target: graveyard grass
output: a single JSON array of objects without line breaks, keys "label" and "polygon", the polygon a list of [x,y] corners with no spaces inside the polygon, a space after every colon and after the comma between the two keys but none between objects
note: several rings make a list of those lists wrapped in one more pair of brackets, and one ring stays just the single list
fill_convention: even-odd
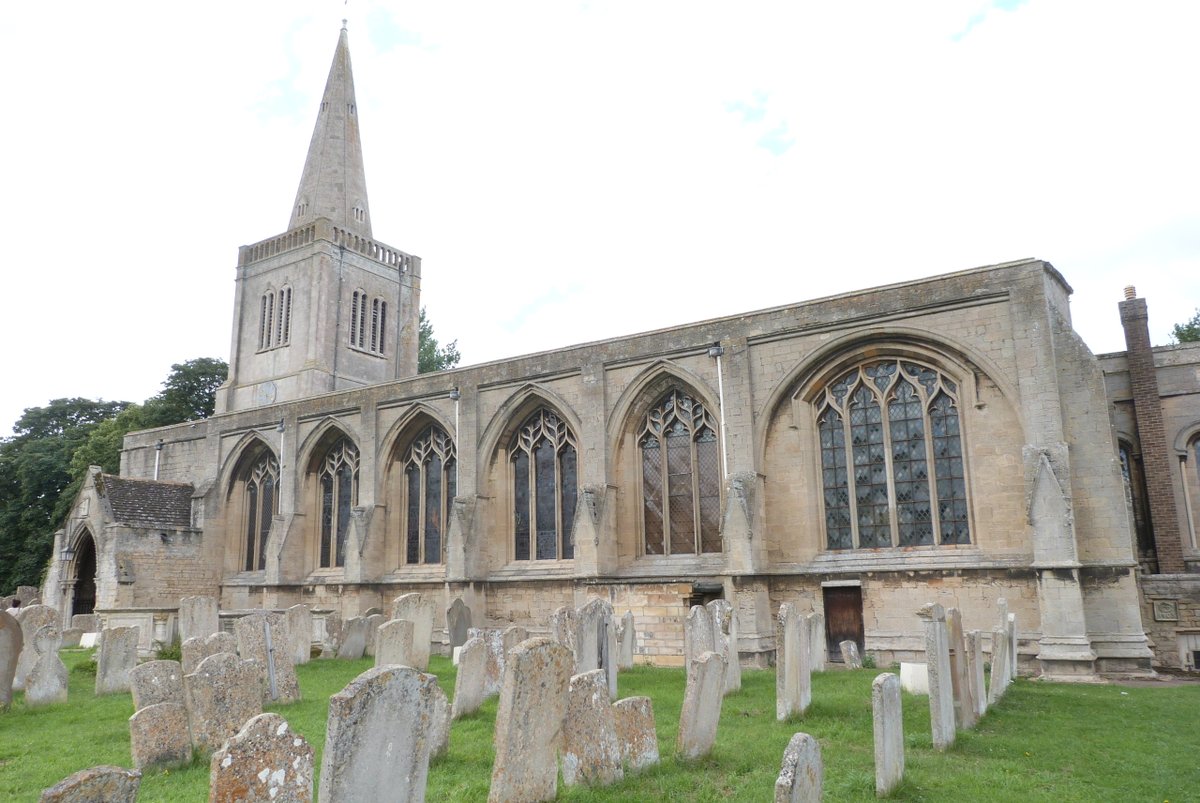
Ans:
[{"label": "graveyard grass", "polygon": [[[1006,800],[1037,801],[1181,801],[1192,797],[1200,785],[1195,716],[1200,707],[1200,685],[1163,688],[1047,684],[1020,679],[974,731],[960,733],[956,745],[943,755],[932,750],[927,698],[903,695],[907,775],[890,799],[918,801]],[[620,674],[620,696],[648,695],[653,699],[662,763],[607,788],[559,788],[559,799],[575,801],[760,801],[770,799],[784,748],[793,733],[804,730],[820,740],[825,768],[826,801],[874,801],[871,683],[880,670],[833,670],[813,676],[813,705],[805,716],[780,724],[774,718],[774,672],[745,670],[742,690],[725,697],[715,751],[697,762],[678,762],[673,756],[684,685],[682,669],[640,667]],[[128,720],[133,708],[129,694],[93,697],[94,675],[72,670],[69,704],[27,711],[18,692],[11,712],[0,715],[0,801],[35,801],[42,790],[77,770],[100,764],[130,765]],[[430,801],[485,801],[490,781],[495,697],[473,716],[453,723],[449,755],[431,766],[427,797]],[[364,661],[317,660],[297,668],[304,699],[293,705],[271,706],[314,745],[318,773],[329,697],[372,664]],[[201,801],[208,798],[208,761],[195,761],[188,767],[146,772],[139,801]],[[447,658],[433,657],[430,668],[451,698],[455,671]],[[63,650],[68,668],[88,662],[90,651]]]}]

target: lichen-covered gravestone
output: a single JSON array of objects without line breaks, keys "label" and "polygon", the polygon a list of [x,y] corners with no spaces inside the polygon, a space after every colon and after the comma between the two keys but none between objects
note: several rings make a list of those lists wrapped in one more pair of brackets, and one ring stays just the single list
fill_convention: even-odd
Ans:
[{"label": "lichen-covered gravestone", "polygon": [[161,702],[138,709],[130,719],[130,740],[133,763],[136,769],[141,770],[151,766],[164,767],[183,765],[191,762],[192,748],[186,707],[178,702]]},{"label": "lichen-covered gravestone", "polygon": [[343,622],[337,653],[338,659],[356,660],[364,656],[368,631],[368,623],[365,617],[354,617]]},{"label": "lichen-covered gravestone", "polygon": [[25,694],[25,704],[28,709],[61,702],[67,702],[69,674],[58,654],[61,642],[60,631],[56,625],[47,625],[40,628],[34,635],[34,650],[38,656],[26,679]]},{"label": "lichen-covered gravestone", "polygon": [[412,666],[413,623],[408,620],[391,620],[378,628],[376,632],[376,645],[373,652],[375,659],[375,666],[398,665]]},{"label": "lichen-covered gravestone", "polygon": [[933,746],[938,750],[946,750],[954,743],[956,735],[956,724],[949,654],[948,635],[944,607],[935,603],[928,603],[916,612],[924,627],[929,690],[931,726]]},{"label": "lichen-covered gravestone", "polygon": [[364,656],[374,658],[379,629],[387,620],[383,614],[372,614],[364,617],[367,623],[367,630],[364,651]]},{"label": "lichen-covered gravestone", "polygon": [[510,625],[501,631],[501,639],[505,656],[516,646],[520,643],[526,640],[529,636],[527,629],[518,625]]},{"label": "lichen-covered gravestone", "polygon": [[810,612],[806,618],[809,628],[810,664],[812,672],[822,672],[826,670],[827,656],[827,639],[825,628],[824,616],[817,612]]},{"label": "lichen-covered gravestone", "polygon": [[730,602],[724,599],[716,599],[706,605],[713,622],[713,649],[726,657],[727,666],[725,677],[725,694],[741,689],[741,675],[738,645],[738,636],[736,611]]},{"label": "lichen-covered gravestone", "polygon": [[189,596],[179,600],[178,623],[181,641],[196,637],[203,638],[220,631],[219,618],[219,606],[216,598],[208,596]]},{"label": "lichen-covered gravestone", "polygon": [[619,638],[618,659],[618,669],[628,669],[634,667],[634,656],[636,649],[636,634],[634,617],[632,611],[626,611],[622,618],[618,633]]},{"label": "lichen-covered gravestone", "polygon": [[851,640],[845,640],[839,643],[839,647],[843,661],[844,666],[848,669],[861,669],[862,665],[860,653],[856,642]]},{"label": "lichen-covered gravestone", "polygon": [[562,726],[567,705],[568,689],[574,660],[569,649],[546,638],[534,638],[522,642],[508,655],[495,723],[494,738],[495,754],[488,800],[492,802],[552,800],[556,795],[558,770],[557,753],[562,741]]},{"label": "lichen-covered gravestone", "polygon": [[576,612],[573,607],[563,606],[556,609],[551,615],[549,629],[550,638],[555,642],[570,649],[573,655],[577,652],[576,640],[577,636],[576,627]]},{"label": "lichen-covered gravestone", "polygon": [[255,661],[262,674],[264,702],[292,703],[301,699],[301,693],[292,661],[292,645],[284,614],[259,611],[240,618],[234,623],[239,656],[243,659]]},{"label": "lichen-covered gravestone", "polygon": [[505,663],[504,645],[502,631],[496,628],[471,628],[470,633],[471,637],[479,638],[484,644],[487,651],[487,658],[485,673],[484,694],[489,697],[499,693],[502,685]]},{"label": "lichen-covered gravestone", "polygon": [[685,673],[690,674],[693,661],[705,652],[714,651],[712,620],[710,612],[703,606],[697,605],[691,607],[685,622],[684,631],[684,659]]},{"label": "lichen-covered gravestone", "polygon": [[487,696],[485,688],[488,657],[487,647],[479,637],[471,637],[462,645],[456,678],[451,718],[455,720],[472,713],[480,708]]},{"label": "lichen-covered gravestone", "polygon": [[810,627],[807,618],[801,615],[792,603],[782,603],[777,617],[776,638],[776,710],[777,720],[782,721],[793,715],[805,713],[811,703],[811,653],[808,642]]},{"label": "lichen-covered gravestone", "polygon": [[193,673],[205,658],[220,653],[237,653],[236,639],[232,633],[218,632],[205,637],[193,637],[184,641],[181,647],[181,667],[184,675]]},{"label": "lichen-covered gravestone", "polygon": [[291,661],[295,665],[306,664],[311,660],[313,621],[311,610],[308,605],[299,604],[289,607],[284,613],[290,640]]},{"label": "lichen-covered gravestone", "polygon": [[0,712],[7,711],[11,704],[14,678],[19,657],[23,648],[23,637],[20,626],[15,617],[4,611],[0,611]]},{"label": "lichen-covered gravestone", "polygon": [[634,770],[657,764],[659,760],[658,742],[651,698],[643,696],[620,699],[613,704],[614,723],[621,748],[623,762],[630,769]]},{"label": "lichen-covered gravestone", "polygon": [[576,612],[576,674],[598,669],[604,669],[610,696],[615,698],[617,694],[617,643],[613,607],[607,600],[593,598]]},{"label": "lichen-covered gravestone", "polygon": [[581,784],[598,785],[609,785],[623,778],[621,745],[618,739],[613,711],[604,670],[598,669],[572,676],[569,684],[567,713],[563,725],[562,772],[564,784],[568,786]]},{"label": "lichen-covered gravestone", "polygon": [[724,676],[726,669],[726,658],[710,650],[693,659],[689,668],[677,740],[677,752],[685,759],[696,759],[708,754],[714,745],[724,694]]},{"label": "lichen-covered gravestone", "polygon": [[413,622],[413,635],[412,666],[423,671],[427,669],[432,640],[434,606],[431,600],[418,593],[409,593],[396,598],[392,604],[391,619],[405,619]]},{"label": "lichen-covered gravestone", "polygon": [[877,796],[884,797],[897,787],[903,779],[905,764],[901,685],[898,675],[883,672],[874,679],[872,690],[874,745]]},{"label": "lichen-covered gravestone", "polygon": [[181,663],[170,660],[156,660],[137,665],[130,673],[131,690],[135,711],[156,704],[169,702],[183,704],[183,675]]},{"label": "lichen-covered gravestone", "polygon": [[100,631],[100,624],[99,617],[94,614],[76,614],[71,617],[71,628],[76,628],[85,633]]},{"label": "lichen-covered gravestone", "polygon": [[41,803],[135,803],[142,776],[141,772],[128,770],[120,767],[104,765],[82,770],[68,777],[54,786],[43,791],[39,800]]},{"label": "lichen-covered gravestone", "polygon": [[976,707],[976,718],[982,717],[986,713],[988,705],[985,680],[985,670],[982,649],[982,635],[980,630],[972,630],[967,633],[967,651],[969,674],[968,679],[972,689],[971,693]]},{"label": "lichen-covered gravestone", "polygon": [[411,667],[386,666],[368,669],[330,699],[326,738],[320,774],[319,799],[323,801],[423,800],[432,748],[431,726],[434,715],[436,678]]},{"label": "lichen-covered gravestone", "polygon": [[262,712],[262,694],[259,668],[253,661],[243,661],[232,653],[219,653],[202,660],[196,672],[184,676],[184,694],[193,747],[208,754],[220,748],[225,740],[237,733],[246,721]]},{"label": "lichen-covered gravestone", "polygon": [[945,610],[948,649],[950,666],[950,676],[957,729],[970,729],[976,724],[975,702],[971,696],[971,686],[969,678],[969,660],[962,625],[961,614],[957,608],[952,607]]},{"label": "lichen-covered gravestone", "polygon": [[435,684],[431,691],[433,698],[432,708],[433,712],[430,719],[430,758],[433,759],[445,755],[449,749],[451,720],[449,699],[439,685]]},{"label": "lichen-covered gravestone", "polygon": [[126,692],[130,691],[130,674],[137,662],[137,647],[139,639],[139,628],[135,626],[106,628],[102,632],[101,641],[97,656],[97,668],[95,686],[95,694],[99,696],[109,694]]},{"label": "lichen-covered gravestone", "polygon": [[464,645],[469,636],[468,632],[472,625],[470,608],[463,602],[462,598],[455,598],[447,610],[446,614],[447,620],[447,629],[451,653],[454,648]]},{"label": "lichen-covered gravestone", "polygon": [[810,803],[822,800],[823,774],[823,767],[819,743],[811,735],[804,733],[795,733],[784,751],[781,769],[775,785],[775,803]]},{"label": "lichen-covered gravestone", "polygon": [[313,798],[314,750],[305,739],[293,731],[280,714],[264,713],[251,718],[210,760],[210,784],[209,803],[311,803]]},{"label": "lichen-covered gravestone", "polygon": [[21,609],[15,616],[22,632],[22,649],[18,657],[12,689],[22,691],[25,687],[25,678],[38,658],[33,642],[34,634],[42,627],[52,625],[58,628],[59,618],[58,610],[44,605],[32,605]]}]

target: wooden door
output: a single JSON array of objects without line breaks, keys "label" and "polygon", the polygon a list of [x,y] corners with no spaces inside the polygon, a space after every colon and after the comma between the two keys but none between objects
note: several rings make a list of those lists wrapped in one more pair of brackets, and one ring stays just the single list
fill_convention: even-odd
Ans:
[{"label": "wooden door", "polygon": [[865,654],[863,611],[861,587],[828,587],[823,589],[828,653],[830,660],[841,662],[840,643],[846,639],[857,643],[860,656]]}]

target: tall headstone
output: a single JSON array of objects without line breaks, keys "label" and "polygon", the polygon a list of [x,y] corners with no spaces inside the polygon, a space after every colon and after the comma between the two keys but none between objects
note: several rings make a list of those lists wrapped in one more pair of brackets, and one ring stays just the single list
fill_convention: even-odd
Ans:
[{"label": "tall headstone", "polygon": [[293,646],[284,615],[279,613],[258,611],[236,619],[234,626],[239,656],[244,660],[254,661],[260,670],[265,703],[274,702],[289,703],[301,700],[301,691],[292,661]]},{"label": "tall headstone", "polygon": [[708,610],[703,606],[694,604],[691,608],[685,621],[684,636],[684,658],[685,672],[690,675],[693,661],[706,652],[714,650],[712,619]]},{"label": "tall headstone", "polygon": [[632,611],[626,611],[621,620],[621,626],[619,632],[618,669],[628,669],[634,667],[634,657],[636,650],[636,638],[635,621]]},{"label": "tall headstone", "polygon": [[437,686],[437,678],[411,667],[393,665],[368,669],[330,699],[326,737],[321,766],[318,797],[324,801],[369,801],[374,800],[423,801],[432,747],[431,726],[434,715],[434,690]]},{"label": "tall headstone", "polygon": [[340,657],[340,651],[343,641],[346,621],[336,614],[330,614],[323,617],[321,621],[323,628],[322,649],[321,658],[327,658],[336,656]]},{"label": "tall headstone", "polygon": [[192,749],[186,708],[181,702],[161,702],[141,708],[129,718],[131,751],[134,767],[140,771],[150,767],[170,767],[191,763]]},{"label": "tall headstone", "polygon": [[291,645],[291,660],[294,666],[308,663],[311,659],[312,647],[313,619],[311,609],[308,605],[298,604],[290,607],[284,612],[286,623]]},{"label": "tall headstone", "polygon": [[781,768],[775,784],[775,803],[817,803],[822,800],[823,778],[823,766],[819,744],[815,738],[805,733],[795,733],[784,751]]},{"label": "tall headstone", "polygon": [[557,752],[562,743],[562,727],[567,708],[568,690],[574,660],[568,648],[544,638],[532,638],[520,644],[508,655],[494,730],[495,756],[488,799],[492,802],[553,800],[556,794],[558,770]]},{"label": "tall headstone", "polygon": [[379,628],[388,620],[383,614],[372,614],[365,617],[367,624],[367,632],[364,650],[365,657],[374,657]]},{"label": "tall headstone", "polygon": [[823,613],[811,612],[805,617],[809,627],[810,663],[813,672],[822,672],[826,670],[827,658],[827,640]]},{"label": "tall headstone", "polygon": [[874,679],[872,689],[876,787],[876,796],[885,797],[901,783],[904,774],[905,762],[901,686],[898,675],[883,672]]},{"label": "tall headstone", "polygon": [[1008,644],[1009,669],[1006,677],[1009,683],[1017,678],[1019,670],[1019,654],[1016,621],[1016,614],[1011,612],[1007,614],[1005,626]]},{"label": "tall headstone", "polygon": [[67,701],[69,676],[68,671],[58,655],[61,642],[61,635],[57,625],[47,625],[40,628],[34,635],[34,648],[37,658],[26,679],[24,702],[28,709]]},{"label": "tall headstone", "polygon": [[623,778],[621,746],[617,734],[614,715],[604,670],[596,669],[571,677],[569,685],[567,712],[563,724],[562,772],[564,785],[569,786],[584,784],[601,786],[611,784]]},{"label": "tall headstone", "polygon": [[486,696],[490,697],[499,693],[501,689],[505,664],[504,644],[501,630],[494,628],[470,628],[470,637],[478,638],[484,643],[487,653],[484,691]]},{"label": "tall headstone", "polygon": [[11,705],[13,686],[18,660],[23,648],[24,641],[20,626],[15,617],[5,611],[0,611],[0,712],[7,711]]},{"label": "tall headstone", "polygon": [[203,659],[219,653],[237,653],[236,637],[231,633],[219,632],[205,637],[193,637],[184,641],[181,647],[181,667],[184,675],[191,674],[196,670]]},{"label": "tall headstone", "polygon": [[550,638],[555,642],[570,649],[573,655],[577,653],[576,610],[571,607],[564,606],[556,609],[551,616],[549,626]]},{"label": "tall headstone", "polygon": [[376,644],[373,652],[375,659],[375,666],[398,665],[412,666],[413,632],[413,623],[408,620],[392,620],[385,623],[376,630]]},{"label": "tall headstone", "polygon": [[967,649],[969,672],[969,680],[972,690],[972,698],[974,702],[977,719],[985,714],[987,710],[987,698],[985,680],[985,671],[982,647],[982,633],[978,630],[972,630],[967,633]]},{"label": "tall headstone", "polygon": [[216,598],[208,596],[189,596],[179,600],[178,623],[181,641],[196,637],[203,638],[220,631],[219,616],[219,606]]},{"label": "tall headstone", "polygon": [[776,631],[776,719],[782,721],[791,716],[805,713],[811,703],[811,653],[808,642],[810,628],[808,619],[800,614],[792,603],[782,603],[778,613]]},{"label": "tall headstone", "polygon": [[226,740],[237,733],[248,719],[262,713],[263,694],[261,690],[260,671],[253,661],[243,661],[233,653],[220,653],[203,659],[195,672],[184,676],[184,695],[193,747],[205,753],[210,753],[220,748]]},{"label": "tall headstone", "polygon": [[938,750],[946,750],[955,742],[956,726],[945,611],[940,604],[928,603],[918,610],[917,615],[921,618],[925,633],[925,643],[927,660],[931,724],[933,747]]},{"label": "tall headstone", "polygon": [[861,657],[856,642],[851,640],[845,640],[839,643],[840,650],[844,665],[848,669],[862,669]]},{"label": "tall headstone", "polygon": [[413,622],[413,667],[423,671],[427,668],[431,648],[434,611],[433,601],[418,593],[404,594],[392,601],[391,619],[405,619]]},{"label": "tall headstone", "polygon": [[95,801],[106,803],[135,803],[142,776],[141,772],[128,770],[120,767],[105,765],[82,770],[68,777],[54,786],[43,791],[39,799],[40,803],[81,803]]},{"label": "tall headstone", "polygon": [[97,668],[95,686],[95,692],[97,696],[114,693],[128,692],[130,688],[130,674],[137,662],[137,647],[139,639],[139,628],[135,626],[106,628],[102,632],[100,646],[97,656]]},{"label": "tall headstone", "polygon": [[621,748],[623,762],[630,770],[636,770],[657,764],[660,760],[657,735],[651,698],[643,696],[620,699],[613,704],[614,723]]},{"label": "tall headstone", "polygon": [[313,800],[314,752],[310,744],[300,735],[294,732],[283,718],[275,713],[263,713],[250,719],[210,760],[210,786],[209,803],[309,803]]},{"label": "tall headstone", "polygon": [[130,673],[130,686],[135,711],[161,703],[183,703],[183,674],[180,662],[169,660],[156,660],[137,665]]},{"label": "tall headstone", "polygon": [[468,631],[472,627],[471,610],[460,597],[453,600],[446,613],[448,638],[451,651],[456,647],[460,647],[464,645],[469,637]]},{"label": "tall headstone", "polygon": [[611,697],[615,698],[617,694],[617,673],[616,636],[613,607],[607,600],[592,598],[576,612],[576,674],[598,669],[604,669]]},{"label": "tall headstone", "polygon": [[736,611],[731,603],[723,598],[708,602],[706,606],[712,619],[714,651],[718,652],[726,658],[725,694],[741,689],[741,678]]},{"label": "tall headstone", "polygon": [[23,690],[25,686],[25,678],[37,660],[37,654],[34,648],[34,635],[40,628],[51,625],[57,628],[59,624],[59,612],[53,608],[43,605],[30,605],[19,610],[15,617],[21,629],[23,646],[18,656],[13,683],[13,690]]},{"label": "tall headstone", "polygon": [[1006,676],[1009,664],[1008,655],[1008,641],[1005,629],[997,626],[992,632],[992,640],[991,667],[988,690],[988,705],[994,705],[1002,698],[1008,684]]},{"label": "tall headstone", "polygon": [[971,729],[976,724],[975,704],[970,695],[970,685],[965,641],[963,633],[961,615],[957,608],[952,607],[945,610],[953,702],[957,729]]},{"label": "tall headstone", "polygon": [[363,617],[354,617],[345,621],[341,631],[337,655],[339,659],[357,660],[364,656],[369,627],[367,619]]},{"label": "tall headstone", "polygon": [[472,713],[480,708],[487,696],[485,689],[488,657],[488,650],[483,640],[477,637],[471,637],[461,647],[455,686],[451,718],[455,720]]},{"label": "tall headstone", "polygon": [[[708,651],[693,659],[689,668],[677,740],[677,751],[685,759],[696,759],[708,754],[711,750],[715,741],[724,694],[724,677],[726,669],[726,658],[716,652]],[[701,606],[693,606],[694,611]]]}]

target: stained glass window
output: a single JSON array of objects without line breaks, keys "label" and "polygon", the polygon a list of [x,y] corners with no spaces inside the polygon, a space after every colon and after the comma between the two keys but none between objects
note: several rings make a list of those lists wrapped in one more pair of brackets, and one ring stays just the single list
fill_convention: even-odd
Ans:
[{"label": "stained glass window", "polygon": [[252,463],[245,476],[245,514],[244,518],[245,546],[242,568],[246,571],[265,569],[266,542],[268,538],[273,516],[278,512],[278,496],[277,489],[279,470],[277,460],[269,453],[265,453]]},{"label": "stained glass window", "polygon": [[571,531],[576,511],[577,483],[577,450],[574,436],[564,422],[552,411],[543,408],[528,418],[518,431],[510,448],[510,458],[513,481],[514,523],[514,559],[519,560],[573,559]]},{"label": "stained glass window", "polygon": [[454,442],[440,426],[430,424],[407,448],[401,461],[405,472],[403,509],[405,520],[401,529],[404,539],[405,564],[434,564],[443,562],[445,544],[444,535],[455,493],[456,475],[456,458]]},{"label": "stained glass window", "polygon": [[327,452],[318,474],[321,501],[320,566],[324,568],[334,568],[343,566],[345,561],[345,550],[352,507],[357,503],[358,468],[359,456],[357,448],[347,438],[342,437]]}]

